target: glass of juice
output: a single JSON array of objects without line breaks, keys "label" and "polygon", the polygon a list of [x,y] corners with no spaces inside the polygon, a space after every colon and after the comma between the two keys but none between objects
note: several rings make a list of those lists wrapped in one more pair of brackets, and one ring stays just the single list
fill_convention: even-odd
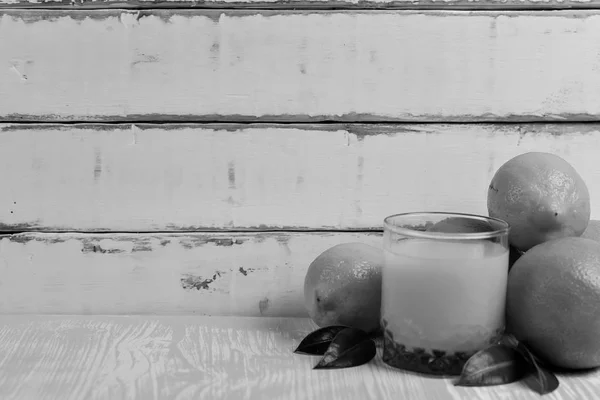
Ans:
[{"label": "glass of juice", "polygon": [[381,324],[384,332],[383,361],[390,366],[411,371],[436,375],[459,375],[467,359],[476,352],[498,341],[504,332],[509,253],[508,238],[509,224],[499,219],[467,214],[432,212],[421,212],[392,215],[384,219],[384,247],[385,262],[382,272]]}]

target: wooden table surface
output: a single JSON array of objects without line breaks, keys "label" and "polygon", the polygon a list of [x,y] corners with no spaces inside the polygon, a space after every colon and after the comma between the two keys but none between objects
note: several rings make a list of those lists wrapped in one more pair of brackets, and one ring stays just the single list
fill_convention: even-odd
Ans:
[{"label": "wooden table surface", "polygon": [[[316,327],[310,320],[302,318],[164,316],[62,316],[0,315],[0,398],[5,400],[80,399],[211,399],[424,399],[537,399],[538,395],[519,382],[507,385],[483,388],[454,387],[451,379],[425,377],[389,368],[381,362],[380,354],[368,364],[354,368],[333,370],[312,370],[318,357],[293,354],[293,350],[307,333]],[[558,375],[561,384],[558,390],[544,397],[550,399],[593,399],[600,390],[600,372],[593,372],[582,375]]]}]

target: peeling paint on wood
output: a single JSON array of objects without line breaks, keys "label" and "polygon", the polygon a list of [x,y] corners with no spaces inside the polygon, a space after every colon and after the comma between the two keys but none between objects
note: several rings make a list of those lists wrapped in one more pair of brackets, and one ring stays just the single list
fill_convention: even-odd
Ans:
[{"label": "peeling paint on wood", "polygon": [[83,246],[81,250],[82,253],[87,253],[91,252],[96,253],[121,253],[125,251],[121,249],[113,249],[107,250],[103,248],[99,245],[90,243],[89,242],[87,243],[83,243]]},{"label": "peeling paint on wood", "polygon": [[72,0],[0,0],[0,8],[33,8],[50,7],[56,9],[92,9],[115,8],[123,9],[134,8],[243,8],[308,9],[337,9],[341,8],[356,9],[437,9],[460,10],[487,9],[515,10],[524,9],[577,9],[581,8],[592,9],[600,8],[598,0],[446,0],[442,2],[435,0],[295,0],[80,0],[76,2]]},{"label": "peeling paint on wood", "polygon": [[261,300],[258,302],[259,310],[261,316],[265,314],[267,311],[269,307],[270,303],[270,299],[266,297]]},{"label": "peeling paint on wood", "polygon": [[[0,76],[0,121],[92,121],[147,120],[166,121],[399,121],[464,121],[597,120],[600,116],[600,55],[597,50],[597,39],[600,35],[600,11],[491,11],[487,12],[415,11],[197,10],[79,10],[7,10],[0,12],[0,37],[11,37],[0,41]],[[110,66],[103,61],[110,56]]]},{"label": "peeling paint on wood", "polygon": [[304,316],[303,283],[308,266],[321,252],[337,244],[356,241],[380,247],[381,233],[282,233],[236,234],[197,233],[191,234],[118,234],[26,233],[0,237],[0,314],[22,313],[33,314],[178,314],[256,316]]},{"label": "peeling paint on wood", "polygon": [[[249,124],[166,124],[135,124],[135,143],[132,139],[132,125],[77,124],[72,126],[54,125],[0,124],[0,218],[0,231],[117,231],[298,230],[381,229],[383,217],[394,213],[427,209],[480,213],[486,214],[486,190],[495,171],[508,159],[527,151],[545,151],[557,154],[573,164],[588,184],[592,199],[600,198],[600,165],[597,160],[600,143],[600,123],[562,123],[558,124],[425,124],[392,125],[342,124]],[[226,236],[217,238],[195,237],[180,240],[177,245],[190,249],[200,246],[235,247],[245,244],[243,237]],[[600,202],[592,200],[592,216],[600,219]],[[147,251],[149,245],[139,243],[132,251]],[[97,174],[98,154],[101,154],[101,173]]]},{"label": "peeling paint on wood", "polygon": [[215,281],[216,279],[221,277],[222,271],[216,271],[212,276],[212,278],[204,279],[201,277],[188,274],[184,274],[181,279],[182,288],[187,290],[190,289],[202,290],[202,289],[206,290],[210,289],[209,285]]},{"label": "peeling paint on wood", "polygon": [[[42,226],[41,221],[37,220],[37,221],[30,223],[9,223],[5,224],[0,222],[0,232],[16,232],[33,231],[37,230]],[[14,211],[10,213],[14,215]]]},{"label": "peeling paint on wood", "polygon": [[[224,18],[241,19],[252,17],[279,17],[300,16],[304,17],[321,16],[330,19],[340,16],[346,16],[355,17],[363,15],[371,16],[384,15],[398,15],[407,16],[414,15],[442,17],[463,15],[473,17],[480,16],[514,18],[550,15],[544,10],[531,10],[504,12],[504,10],[492,11],[475,9],[464,12],[455,12],[451,10],[436,9],[432,10],[367,10],[336,10],[276,9],[260,9],[254,8],[230,9],[226,8],[212,9],[180,9],[174,8],[166,9],[134,10],[105,8],[94,10],[62,9],[17,9],[12,7],[0,10],[0,14],[9,17],[13,20],[27,23],[42,22],[52,22],[62,20],[68,20],[78,23],[85,21],[94,21],[117,20],[126,27],[138,26],[140,21],[147,18],[159,20],[163,22],[171,22],[175,19],[184,20],[198,18],[207,19],[217,24]],[[595,9],[586,9],[580,10],[554,10],[550,16],[571,19],[581,19],[598,13]],[[306,49],[308,44],[307,40],[300,44],[300,49]],[[24,64],[18,59],[11,64]],[[216,48],[221,49],[221,44],[216,42]],[[371,61],[378,58],[370,56]],[[498,28],[493,26],[494,31]]]},{"label": "peeling paint on wood", "polygon": [[377,123],[407,122],[414,123],[433,123],[476,122],[480,123],[493,122],[525,123],[532,122],[597,122],[598,118],[595,114],[578,113],[542,114],[541,113],[529,114],[524,113],[508,114],[501,117],[490,113],[460,116],[426,115],[412,115],[396,116],[390,115],[383,118],[377,115],[366,113],[345,113],[334,116],[326,114],[265,114],[258,116],[247,114],[164,114],[158,113],[146,114],[88,115],[83,117],[70,115],[50,114],[43,115],[15,113],[0,117],[0,122],[13,123],[25,122],[29,124],[40,122],[57,123],[66,122],[70,124],[89,123],[106,123],[139,122],[182,123],[241,123],[248,124],[259,123],[263,124],[282,123],[304,123],[311,122],[318,123],[322,122],[329,123],[333,122],[346,123],[362,123],[366,124]]},{"label": "peeling paint on wood", "polygon": [[240,267],[238,271],[245,276],[249,275],[247,274],[254,271],[256,270],[253,268],[248,268]]}]

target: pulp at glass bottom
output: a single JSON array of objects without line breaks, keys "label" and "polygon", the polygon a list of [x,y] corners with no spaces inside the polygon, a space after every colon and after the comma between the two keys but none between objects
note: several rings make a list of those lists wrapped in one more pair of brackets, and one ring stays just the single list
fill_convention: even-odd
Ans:
[{"label": "pulp at glass bottom", "polygon": [[[409,349],[404,345],[395,341],[392,332],[384,327],[383,362],[392,367],[409,371],[432,375],[459,376],[462,372],[463,368],[467,361],[477,351],[467,352],[448,352],[441,350],[429,350],[422,348],[416,347]],[[498,330],[495,336],[488,341],[490,345],[498,342],[502,336],[502,330]]]},{"label": "pulp at glass bottom", "polygon": [[405,346],[390,339],[387,334],[384,336],[383,357],[384,363],[396,368],[416,372],[435,375],[460,375],[466,362],[473,353],[458,352],[451,354],[438,350],[434,350],[430,353],[421,348],[415,348],[410,351],[407,350]]}]

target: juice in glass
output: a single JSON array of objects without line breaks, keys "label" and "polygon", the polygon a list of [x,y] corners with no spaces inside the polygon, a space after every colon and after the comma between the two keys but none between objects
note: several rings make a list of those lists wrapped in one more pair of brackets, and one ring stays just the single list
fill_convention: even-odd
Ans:
[{"label": "juice in glass", "polygon": [[[384,363],[394,367],[430,374],[459,375],[466,360],[474,353],[499,340],[504,330],[504,318],[508,269],[508,225],[503,221],[490,218],[460,214],[436,213],[409,213],[389,217],[385,219],[384,238],[385,264],[382,273],[381,323],[384,330]],[[486,231],[467,233],[448,233],[427,231],[428,227],[448,218],[472,218],[490,228]]]}]

